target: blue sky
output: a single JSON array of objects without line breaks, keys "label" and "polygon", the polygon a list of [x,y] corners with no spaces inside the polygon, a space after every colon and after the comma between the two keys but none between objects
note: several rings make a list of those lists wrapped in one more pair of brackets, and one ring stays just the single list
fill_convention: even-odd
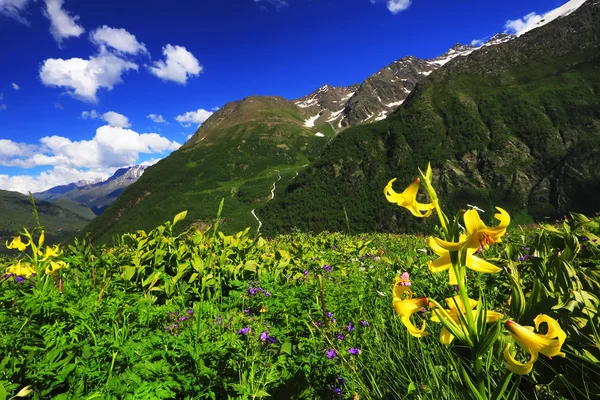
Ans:
[{"label": "blue sky", "polygon": [[386,0],[80,0],[0,0],[0,47],[4,51],[0,68],[0,190],[36,191],[77,180],[106,176],[120,166],[143,162],[150,163],[167,155],[181,144],[218,106],[253,94],[282,96],[289,99],[300,97],[327,83],[334,86],[358,83],[391,62],[407,55],[430,58],[440,55],[457,42],[466,43],[487,38],[498,32],[520,30],[562,4],[565,0],[499,1]]}]

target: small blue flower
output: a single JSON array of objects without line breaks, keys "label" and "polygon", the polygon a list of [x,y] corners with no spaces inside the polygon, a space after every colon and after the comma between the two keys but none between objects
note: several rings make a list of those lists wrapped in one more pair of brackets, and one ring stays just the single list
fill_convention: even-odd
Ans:
[{"label": "small blue flower", "polygon": [[337,356],[337,352],[333,349],[328,349],[326,353],[326,357],[329,359],[332,359],[336,357]]}]

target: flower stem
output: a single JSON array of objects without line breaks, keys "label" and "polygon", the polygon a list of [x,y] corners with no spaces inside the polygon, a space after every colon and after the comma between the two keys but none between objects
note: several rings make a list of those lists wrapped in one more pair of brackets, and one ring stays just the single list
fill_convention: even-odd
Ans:
[{"label": "flower stem", "polygon": [[483,399],[487,398],[485,383],[483,373],[483,361],[481,356],[477,357],[475,349],[473,349],[474,363],[475,374],[476,386],[480,395]]}]

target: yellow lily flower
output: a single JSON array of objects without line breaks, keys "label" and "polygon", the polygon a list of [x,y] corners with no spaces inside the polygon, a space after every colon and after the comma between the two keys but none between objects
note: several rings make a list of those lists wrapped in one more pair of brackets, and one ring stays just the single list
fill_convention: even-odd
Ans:
[{"label": "yellow lily flower", "polygon": [[30,242],[26,244],[23,243],[20,236],[14,237],[10,244],[9,244],[7,240],[6,244],[7,249],[17,249],[22,252],[29,246]]},{"label": "yellow lily flower", "polygon": [[17,264],[11,266],[6,269],[6,273],[9,274],[13,274],[17,276],[26,277],[28,277],[34,274],[35,274],[35,270],[31,264],[23,263],[23,264],[19,261],[18,260]]},{"label": "yellow lily flower", "polygon": [[521,375],[527,374],[531,372],[533,365],[537,360],[540,352],[549,357],[558,356],[565,357],[565,353],[560,351],[562,345],[566,338],[566,334],[562,329],[556,320],[544,314],[540,314],[534,320],[535,326],[535,330],[539,331],[540,324],[547,323],[547,334],[539,334],[510,320],[505,323],[506,328],[509,330],[515,341],[519,346],[531,354],[530,360],[524,364],[515,360],[509,352],[510,344],[507,344],[504,351],[505,365],[511,372]]},{"label": "yellow lily flower", "polygon": [[393,305],[396,312],[401,318],[401,320],[408,330],[411,335],[417,337],[423,337],[428,335],[429,333],[425,331],[426,323],[424,320],[420,329],[416,328],[410,319],[411,315],[421,310],[428,305],[428,301],[426,297],[412,298],[412,291],[406,286],[395,284],[393,290]]},{"label": "yellow lily flower", "polygon": [[[60,255],[62,253],[58,245],[56,245],[51,248],[52,247],[48,246],[47,245],[45,253],[41,261],[45,261],[52,257],[56,257]],[[39,255],[42,255],[41,251]]]},{"label": "yellow lily flower", "polygon": [[66,263],[62,261],[54,262],[55,261],[50,261],[50,267],[47,267],[45,271],[47,275],[53,274],[54,273],[65,267],[66,267]]},{"label": "yellow lily flower", "polygon": [[510,216],[503,208],[497,207],[498,212],[494,216],[499,222],[497,226],[493,227],[488,227],[481,219],[477,210],[467,210],[463,215],[465,226],[466,234],[461,236],[460,242],[448,242],[440,239],[436,239],[438,244],[447,250],[456,251],[468,247],[478,249],[481,247],[486,248],[491,244],[501,242],[501,237],[505,235],[506,229],[510,223]]},{"label": "yellow lily flower", "polygon": [[409,210],[414,216],[422,218],[429,217],[431,214],[435,206],[431,203],[429,204],[425,204],[417,202],[416,197],[421,184],[421,180],[417,178],[400,194],[394,191],[392,187],[397,178],[391,179],[384,189],[384,193],[388,201],[396,204]]},{"label": "yellow lily flower", "polygon": [[[469,242],[465,235],[461,235],[460,242],[447,242],[438,238],[428,237],[428,245],[439,258],[433,261],[428,261],[428,266],[430,271],[435,273],[449,270],[449,285],[457,285],[458,281],[453,268],[450,255],[450,251],[455,251],[461,248],[455,245]],[[501,269],[490,263],[474,255],[479,247],[467,247],[462,250],[466,252],[466,256],[465,263],[466,267],[474,271],[482,273],[496,273],[501,271]]]},{"label": "yellow lily flower", "polygon": [[[468,335],[468,331],[462,322],[467,319],[465,315],[466,309],[461,298],[457,295],[452,298],[448,298],[445,300],[448,307],[446,311],[451,319],[448,321],[453,324],[466,335]],[[447,346],[451,344],[455,337],[450,331],[443,327],[440,334],[440,341]],[[490,323],[495,322],[501,319],[503,315],[495,311],[487,310],[486,313],[486,323]],[[469,306],[472,311],[475,308],[478,302],[475,300],[469,298]],[[435,314],[430,318],[434,322],[441,322],[439,317]],[[479,310],[476,310],[473,314],[475,321],[477,318]]]},{"label": "yellow lily flower", "polygon": [[42,230],[38,241],[38,248],[42,248],[43,245],[45,241],[45,231]]}]

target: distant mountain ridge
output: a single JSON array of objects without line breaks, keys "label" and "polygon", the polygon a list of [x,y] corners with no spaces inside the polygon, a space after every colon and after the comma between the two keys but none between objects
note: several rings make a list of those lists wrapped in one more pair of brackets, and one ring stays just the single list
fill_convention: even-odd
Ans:
[{"label": "distant mountain ridge", "polygon": [[[55,204],[51,202],[43,201],[36,201],[36,206],[42,227],[44,226],[48,243],[55,243],[64,239],[68,239],[84,228],[93,216],[90,210],[87,215],[84,210],[78,209],[69,204]],[[0,225],[0,253],[6,252],[6,241],[10,241],[10,238],[15,236],[25,228],[30,230],[37,225],[32,213],[32,206],[28,197],[22,193],[0,190]]]},{"label": "distant mountain ridge", "polygon": [[145,166],[137,165],[118,169],[112,176],[105,180],[99,179],[88,181],[80,181],[66,185],[54,187],[42,192],[34,193],[34,198],[48,201],[67,200],[71,200],[84,206],[88,207],[97,215],[101,214],[127,187],[139,179],[147,167]]}]

